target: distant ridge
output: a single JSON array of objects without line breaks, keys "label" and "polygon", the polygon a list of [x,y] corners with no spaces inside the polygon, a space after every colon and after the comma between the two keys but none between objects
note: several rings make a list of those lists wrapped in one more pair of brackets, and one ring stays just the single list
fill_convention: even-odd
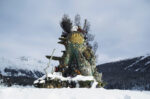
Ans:
[{"label": "distant ridge", "polygon": [[113,88],[122,89],[135,89],[146,90],[150,90],[150,59],[150,55],[144,55],[146,56],[141,56],[133,58],[123,60],[114,62],[111,62],[103,64],[97,66],[98,70],[98,71],[103,73],[103,80],[107,83],[106,88],[115,89]]}]

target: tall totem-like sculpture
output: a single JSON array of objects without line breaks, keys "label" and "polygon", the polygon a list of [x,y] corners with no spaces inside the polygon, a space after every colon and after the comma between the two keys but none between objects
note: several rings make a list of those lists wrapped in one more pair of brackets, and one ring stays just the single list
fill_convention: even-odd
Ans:
[{"label": "tall totem-like sculpture", "polygon": [[[45,56],[49,59],[51,59],[59,61],[59,65],[55,67],[55,72],[49,75],[46,72],[46,77],[44,76],[35,81],[34,84],[35,87],[44,88],[59,88],[68,87],[73,88],[77,87],[84,88],[89,88],[93,86],[94,85],[96,85],[96,87],[102,87],[103,85],[101,78],[102,78],[102,74],[98,73],[96,67],[96,57],[94,49],[96,49],[97,46],[93,46],[88,42],[94,39],[94,38],[95,37],[88,33],[89,31],[89,23],[86,19],[83,27],[81,27],[80,22],[80,16],[78,15],[76,15],[74,23],[74,25],[73,25],[71,20],[69,19],[67,15],[64,15],[60,24],[63,30],[63,31],[60,38],[58,39],[61,40],[57,43],[64,45],[65,46],[65,50],[61,52],[64,54],[60,57],[56,56]],[[62,75],[54,75],[58,73],[58,74],[62,73],[60,74]],[[97,82],[96,83],[96,84],[93,83]]]},{"label": "tall totem-like sculpture", "polygon": [[[66,50],[62,51],[63,53],[62,57],[59,57],[53,56],[52,60],[57,60],[59,61],[59,65],[60,66],[56,67],[56,72],[62,72],[62,73],[64,77],[68,77],[69,76],[74,77],[77,75],[90,76],[94,76],[97,81],[101,81],[101,74],[98,73],[96,69],[96,57],[94,52],[93,51],[92,47],[89,43],[89,40],[94,38],[93,37],[93,36],[88,33],[89,29],[89,22],[86,21],[88,20],[85,20],[83,28],[81,28],[80,23],[80,16],[78,15],[76,15],[75,19],[75,23],[73,27],[71,20],[67,17],[69,16],[64,15],[60,24],[63,30],[61,37],[58,39],[61,41],[57,43],[64,45]],[[52,56],[47,56],[47,58],[50,58]]]}]

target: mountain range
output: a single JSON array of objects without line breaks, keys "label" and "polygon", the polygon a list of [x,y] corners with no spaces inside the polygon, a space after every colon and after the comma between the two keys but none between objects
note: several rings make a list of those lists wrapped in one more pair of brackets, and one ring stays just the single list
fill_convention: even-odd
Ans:
[{"label": "mountain range", "polygon": [[150,55],[144,55],[146,56],[141,56],[128,59],[121,60],[119,61],[113,62],[102,64],[97,66],[97,68],[99,72],[102,72],[103,76],[103,81],[107,83],[105,87],[109,89],[133,89],[146,90],[150,90],[150,59]]},{"label": "mountain range", "polygon": [[[105,88],[108,89],[127,89],[150,90],[150,55],[143,55],[145,56],[133,57],[135,58],[126,59],[118,61],[97,65],[97,71],[103,74],[102,78],[105,83],[106,83]],[[47,65],[47,63],[48,62],[35,59],[28,57],[23,56],[12,60],[9,60],[5,58],[0,58],[0,83],[8,86],[15,85],[24,85],[22,86],[28,85],[32,85],[34,80],[44,75],[44,70],[43,70]],[[50,69],[47,71],[51,71],[51,67]]]}]

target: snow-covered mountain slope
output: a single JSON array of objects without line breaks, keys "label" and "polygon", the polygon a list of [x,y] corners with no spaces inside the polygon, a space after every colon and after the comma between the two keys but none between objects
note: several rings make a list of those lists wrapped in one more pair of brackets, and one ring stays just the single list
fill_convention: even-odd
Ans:
[{"label": "snow-covered mountain slope", "polygon": [[39,77],[38,72],[44,73],[43,69],[47,66],[46,62],[44,62],[40,60],[34,59],[27,57],[22,57],[18,58],[9,60],[5,58],[0,58],[0,73],[5,76],[32,76],[36,77],[37,76],[38,78],[38,75]]},{"label": "snow-covered mountain slope", "polygon": [[79,88],[69,89],[71,88],[54,89],[43,89],[27,87],[1,87],[0,90],[0,98],[3,99],[150,99],[150,92],[146,91],[138,91],[120,90],[108,90],[101,88],[96,88],[98,89],[92,88],[94,89]]},{"label": "snow-covered mountain slope", "polygon": [[[9,59],[4,58],[0,58],[0,79],[3,79],[3,82],[7,85],[15,85],[13,84],[22,85],[32,85],[34,80],[38,78],[43,76],[44,74],[44,70],[43,70],[47,65],[47,63],[43,61],[35,59],[28,57],[20,57],[18,58],[9,60]],[[49,70],[50,72],[50,69]]]},{"label": "snow-covered mountain slope", "polygon": [[123,69],[133,71],[145,72],[150,71],[150,55],[144,55],[146,56],[137,57],[137,60],[128,66],[127,66]]},{"label": "snow-covered mountain slope", "polygon": [[144,55],[146,56],[142,56],[129,59],[122,60],[120,61],[112,62],[104,64],[98,65],[98,71],[103,73],[103,80],[107,83],[106,87],[112,89],[112,88],[123,89],[135,89],[146,90],[150,90],[150,59],[150,55]]},{"label": "snow-covered mountain slope", "polygon": [[111,71],[115,72],[117,71],[118,73],[118,71],[125,72],[123,71],[138,72],[150,72],[150,55],[148,54],[144,56],[141,56],[129,59],[126,59],[114,62],[107,63],[99,65],[98,66],[99,70],[103,72],[113,72]]}]

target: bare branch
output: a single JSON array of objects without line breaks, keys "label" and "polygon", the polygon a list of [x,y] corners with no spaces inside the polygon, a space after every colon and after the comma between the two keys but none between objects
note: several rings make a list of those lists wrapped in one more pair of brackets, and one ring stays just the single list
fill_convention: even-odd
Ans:
[{"label": "bare branch", "polygon": [[85,20],[83,28],[83,31],[86,33],[88,33],[90,29],[90,24],[87,20],[86,18]]},{"label": "bare branch", "polygon": [[78,14],[75,16],[74,23],[76,26],[80,26],[81,23],[80,22],[81,18],[79,14]]}]

